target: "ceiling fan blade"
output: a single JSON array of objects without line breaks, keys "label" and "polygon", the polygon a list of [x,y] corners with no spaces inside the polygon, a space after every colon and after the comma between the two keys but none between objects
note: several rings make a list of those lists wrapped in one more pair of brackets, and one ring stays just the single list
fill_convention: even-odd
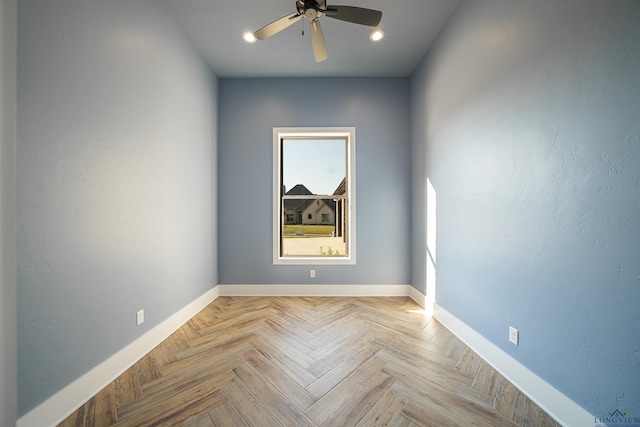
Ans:
[{"label": "ceiling fan blade", "polygon": [[297,13],[292,13],[266,25],[255,32],[254,31],[254,36],[259,40],[264,40],[270,37],[292,25],[298,21],[303,17]]},{"label": "ceiling fan blade", "polygon": [[336,19],[368,26],[374,27],[378,25],[382,17],[382,12],[377,10],[363,8],[350,6],[344,6],[332,5],[327,7],[325,12],[326,16]]},{"label": "ceiling fan blade", "polygon": [[320,62],[325,61],[328,57],[325,40],[320,24],[316,19],[310,23],[311,37],[312,46],[316,62]]}]

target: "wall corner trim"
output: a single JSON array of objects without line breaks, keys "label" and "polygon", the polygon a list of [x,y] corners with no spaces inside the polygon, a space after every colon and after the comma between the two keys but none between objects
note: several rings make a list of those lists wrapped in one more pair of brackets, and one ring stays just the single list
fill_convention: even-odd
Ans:
[{"label": "wall corner trim", "polygon": [[532,400],[537,405],[564,426],[584,426],[593,425],[594,417],[583,408],[563,394],[498,347],[492,343],[448,311],[435,303],[433,317],[460,339],[483,359]]},{"label": "wall corner trim", "polygon": [[219,288],[215,286],[128,345],[73,382],[17,420],[16,427],[33,427],[56,426],[86,402],[174,332],[219,296]]}]

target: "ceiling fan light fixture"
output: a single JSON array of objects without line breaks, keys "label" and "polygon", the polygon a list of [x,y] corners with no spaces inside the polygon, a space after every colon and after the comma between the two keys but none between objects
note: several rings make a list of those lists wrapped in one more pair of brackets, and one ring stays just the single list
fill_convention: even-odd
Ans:
[{"label": "ceiling fan light fixture", "polygon": [[244,32],[242,35],[243,40],[246,42],[251,44],[256,42],[257,40],[253,32]]},{"label": "ceiling fan light fixture", "polygon": [[371,41],[376,42],[381,41],[384,37],[384,32],[378,28],[371,33],[369,38],[370,38]]}]

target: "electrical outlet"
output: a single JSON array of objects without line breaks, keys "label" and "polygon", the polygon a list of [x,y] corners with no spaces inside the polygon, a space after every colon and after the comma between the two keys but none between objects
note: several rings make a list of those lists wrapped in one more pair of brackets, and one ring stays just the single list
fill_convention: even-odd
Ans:
[{"label": "electrical outlet", "polygon": [[516,329],[510,326],[509,329],[509,341],[515,345],[518,346],[519,344],[519,331]]},{"label": "electrical outlet", "polygon": [[136,314],[136,323],[137,325],[141,325],[144,321],[144,310],[138,310]]},{"label": "electrical outlet", "polygon": [[310,272],[310,278],[315,278],[316,276],[316,271],[313,269],[311,269]]}]

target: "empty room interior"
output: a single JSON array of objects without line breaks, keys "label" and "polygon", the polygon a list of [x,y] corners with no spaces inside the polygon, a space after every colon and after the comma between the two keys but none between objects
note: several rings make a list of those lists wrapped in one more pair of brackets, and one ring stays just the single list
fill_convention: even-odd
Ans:
[{"label": "empty room interior", "polygon": [[[2,0],[1,221],[0,426],[50,427],[83,410],[82,425],[105,425],[105,419],[91,419],[96,394],[115,381],[113,423],[124,404],[117,388],[125,373],[138,369],[139,398],[173,368],[158,357],[146,379],[139,366],[162,348],[176,347],[176,336],[195,334],[170,356],[207,364],[195,376],[211,376],[188,404],[204,408],[197,425],[254,425],[239,395],[266,411],[261,425],[492,425],[536,425],[526,409],[533,404],[549,417],[550,425],[579,426],[640,425],[640,4],[633,0],[345,0],[333,9],[330,1],[286,0]],[[481,396],[476,387],[484,366],[505,382]],[[500,424],[507,383],[518,393],[511,419]],[[137,424],[186,425],[194,420],[182,415]],[[319,140],[326,148],[294,159],[294,147],[309,147]],[[243,351],[217,356],[211,340]],[[437,353],[431,362],[409,362],[409,354]],[[317,166],[328,188],[313,185],[311,175]],[[368,368],[374,373],[347,389],[346,384]],[[231,329],[246,333],[231,343],[224,339]],[[312,242],[313,249],[292,249],[291,242]],[[195,355],[194,345],[205,345],[211,356]],[[278,366],[292,378],[276,377],[269,366]],[[436,363],[452,368],[445,380]],[[343,368],[345,381],[328,381]],[[319,229],[329,230],[322,240],[312,240]],[[383,30],[381,41],[369,36],[373,29]],[[148,410],[160,415],[162,399]],[[212,376],[226,362],[233,368]],[[469,390],[460,388],[469,370]],[[242,33],[259,37],[250,44]]]}]

